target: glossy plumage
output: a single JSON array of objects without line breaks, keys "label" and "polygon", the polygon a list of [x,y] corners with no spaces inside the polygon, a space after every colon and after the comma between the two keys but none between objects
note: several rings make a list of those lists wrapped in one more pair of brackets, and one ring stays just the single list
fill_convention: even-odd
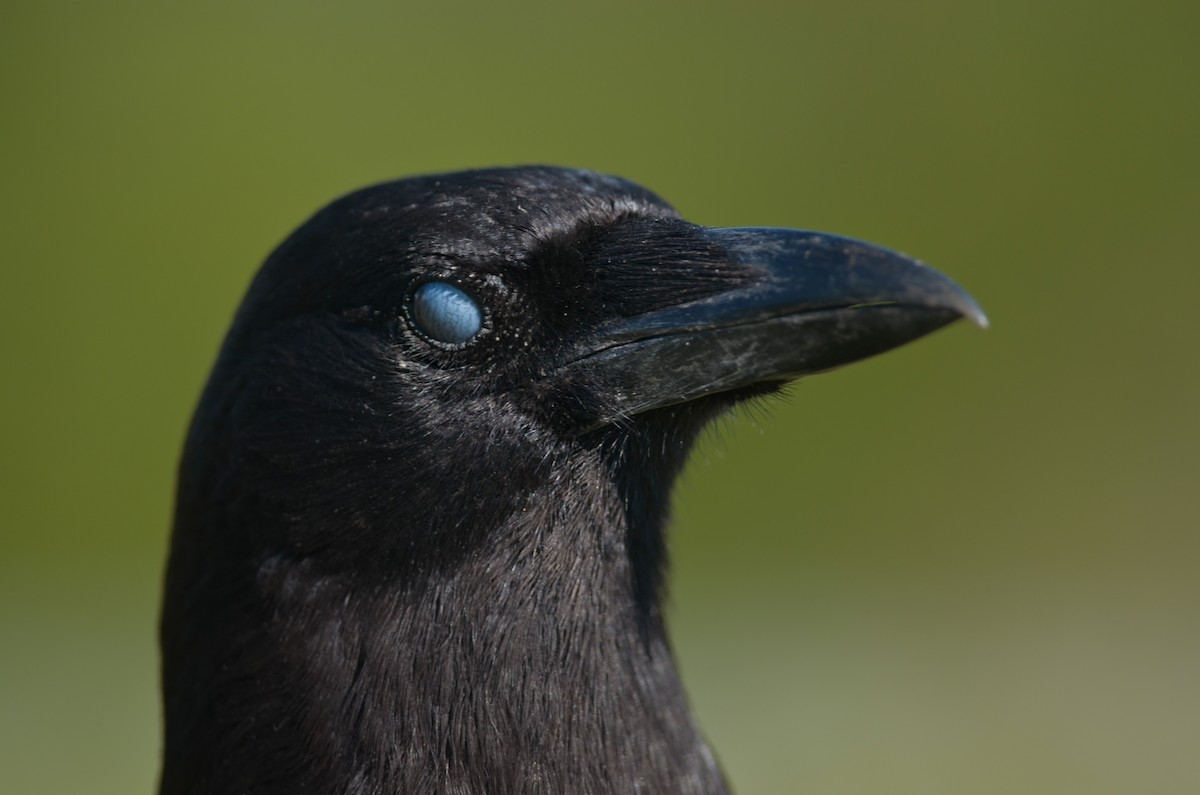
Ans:
[{"label": "glossy plumage", "polygon": [[686,222],[652,193],[623,180],[563,168],[521,168],[421,177],[368,188],[336,201],[299,228],[264,264],[235,319],[196,412],[182,462],[162,625],[166,732],[162,793],[722,793],[727,787],[690,714],[676,673],[660,606],[669,492],[700,428],[726,407],[797,377],[894,347],[962,316],[983,319],[968,296],[936,272],[891,252],[831,236],[776,230],[709,230]]}]

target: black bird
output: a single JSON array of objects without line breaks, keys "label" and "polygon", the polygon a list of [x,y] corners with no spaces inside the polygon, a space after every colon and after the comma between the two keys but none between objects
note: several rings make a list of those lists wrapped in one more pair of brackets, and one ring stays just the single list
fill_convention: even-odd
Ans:
[{"label": "black bird", "polygon": [[197,409],[182,458],[161,631],[165,712],[163,795],[255,793],[488,793],[724,793],[728,785],[692,719],[673,662],[661,609],[669,491],[700,429],[717,414],[802,375],[822,371],[901,345],[964,316],[982,325],[984,315],[966,293],[932,269],[891,251],[836,236],[780,229],[712,229],[685,222],[659,197],[629,182],[584,171],[529,166],[431,176],[377,185],[335,201],[298,229],[265,261],[238,312]]}]

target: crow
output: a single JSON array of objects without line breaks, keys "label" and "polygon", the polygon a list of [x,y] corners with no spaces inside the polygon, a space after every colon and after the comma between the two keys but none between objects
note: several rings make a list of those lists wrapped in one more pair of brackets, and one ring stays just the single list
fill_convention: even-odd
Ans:
[{"label": "crow", "polygon": [[724,775],[689,713],[664,625],[665,530],[671,487],[702,427],[733,405],[774,392],[785,382],[883,352],[964,317],[984,326],[980,307],[947,277],[901,254],[838,236],[776,228],[708,228],[687,222],[658,196],[630,182],[582,170],[524,167],[423,176],[364,188],[328,205],[287,238],[265,261],[237,312],[192,420],[181,461],[161,623],[165,733],[161,794],[447,793],[476,794],[726,793]]}]

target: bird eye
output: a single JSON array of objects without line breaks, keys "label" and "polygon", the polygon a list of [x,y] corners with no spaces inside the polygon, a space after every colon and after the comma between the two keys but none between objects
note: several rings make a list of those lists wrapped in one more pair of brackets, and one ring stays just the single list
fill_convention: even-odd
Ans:
[{"label": "bird eye", "polygon": [[435,281],[423,284],[412,295],[411,318],[419,331],[436,341],[454,345],[466,343],[478,333],[482,326],[482,312],[474,300],[463,291],[448,283]]}]

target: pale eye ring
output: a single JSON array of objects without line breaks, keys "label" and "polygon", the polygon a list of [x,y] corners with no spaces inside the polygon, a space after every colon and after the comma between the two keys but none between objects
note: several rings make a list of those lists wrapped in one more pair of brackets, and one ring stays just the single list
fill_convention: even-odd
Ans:
[{"label": "pale eye ring", "polygon": [[434,341],[449,345],[462,345],[474,338],[483,326],[483,314],[475,300],[465,292],[452,284],[440,281],[430,281],[419,286],[412,294],[410,316],[417,331]]}]

